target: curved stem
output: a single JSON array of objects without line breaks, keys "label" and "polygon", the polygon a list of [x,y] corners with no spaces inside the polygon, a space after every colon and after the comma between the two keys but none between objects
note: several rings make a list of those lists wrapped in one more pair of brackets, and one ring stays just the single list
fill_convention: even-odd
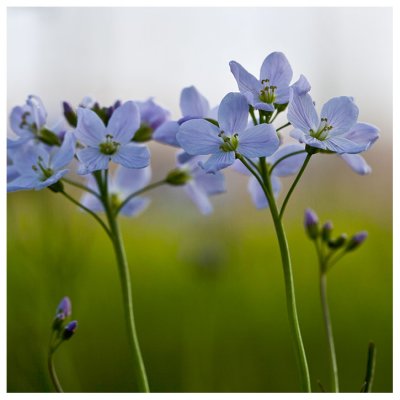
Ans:
[{"label": "curved stem", "polygon": [[118,214],[125,205],[133,198],[147,191],[155,188],[161,186],[161,185],[166,183],[165,179],[160,181],[156,182],[149,185],[137,191],[130,194],[114,211],[114,215],[118,215]]},{"label": "curved stem", "polygon": [[62,181],[67,183],[71,185],[81,189],[95,196],[99,199],[101,199],[100,195],[98,193],[84,185],[78,182],[71,180],[67,178],[62,178]]},{"label": "curved stem", "polygon": [[327,296],[327,277],[326,270],[324,265],[320,265],[320,293],[324,322],[328,344],[331,367],[331,379],[333,392],[339,393],[339,382],[338,369],[335,349],[332,326],[331,321],[328,303]]},{"label": "curved stem", "polygon": [[[294,284],[289,248],[283,224],[280,216],[278,210],[274,196],[272,194],[269,199],[268,199],[277,237],[279,244],[284,275],[285,286],[287,307],[290,326],[297,360],[300,372],[301,385],[303,392],[311,392],[311,387],[309,371],[307,360],[299,323],[298,318]],[[272,193],[270,178],[267,174],[265,181],[270,193]]]},{"label": "curved stem", "polygon": [[61,192],[66,198],[79,207],[83,210],[90,214],[92,217],[96,219],[103,228],[109,237],[111,238],[111,233],[108,227],[107,226],[98,215],[75,199],[64,191]]},{"label": "curved stem", "polygon": [[52,382],[55,388],[58,393],[63,393],[63,390],[61,385],[58,379],[55,368],[53,359],[54,349],[50,349],[49,351],[47,363],[48,364],[48,368],[51,379]]},{"label": "curved stem", "polygon": [[290,126],[292,124],[289,122],[276,129],[277,133],[278,132],[286,127]]},{"label": "curved stem", "polygon": [[296,177],[289,190],[284,200],[279,213],[279,218],[282,219],[285,210],[289,200],[294,190],[309,162],[311,158],[312,154],[308,153],[302,166]]},{"label": "curved stem", "polygon": [[306,152],[306,150],[300,150],[286,155],[280,158],[273,164],[272,165],[270,169],[270,175],[274,169],[279,163],[288,158]]},{"label": "curved stem", "polygon": [[[144,364],[142,357],[138,339],[134,317],[133,306],[133,302],[131,288],[131,281],[129,268],[125,252],[123,241],[118,224],[117,218],[112,211],[107,196],[103,200],[108,220],[112,234],[112,242],[117,261],[122,293],[125,319],[127,324],[128,336],[133,358],[135,376],[140,392],[150,392]],[[105,189],[104,193],[106,194],[107,190]]]},{"label": "curved stem", "polygon": [[304,392],[311,392],[311,386],[308,365],[302,338],[298,319],[292,270],[289,249],[283,225],[281,221],[273,193],[269,175],[267,174],[263,175],[264,181],[253,171],[248,163],[240,156],[238,157],[242,162],[256,178],[260,184],[268,201],[279,245],[283,269],[284,275],[285,286],[288,315],[295,351],[297,361],[300,373],[301,387]]}]

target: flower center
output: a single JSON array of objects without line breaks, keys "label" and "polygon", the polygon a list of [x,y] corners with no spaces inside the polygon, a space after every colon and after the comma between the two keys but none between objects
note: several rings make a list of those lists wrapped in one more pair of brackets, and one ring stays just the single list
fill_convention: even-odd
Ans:
[{"label": "flower center", "polygon": [[36,172],[41,175],[41,180],[44,181],[51,177],[54,173],[54,172],[51,168],[47,167],[45,167],[43,163],[43,159],[40,155],[38,158],[37,165],[32,165],[32,170],[34,170]]},{"label": "flower center", "polygon": [[112,140],[114,135],[108,134],[106,136],[106,141],[100,144],[99,147],[101,153],[107,155],[112,155],[116,153],[120,144],[119,143]]},{"label": "flower center", "polygon": [[37,128],[36,123],[29,123],[27,119],[31,115],[30,112],[27,111],[23,113],[21,117],[21,121],[19,125],[20,129],[27,129],[33,133],[36,134],[38,129]]},{"label": "flower center", "polygon": [[315,138],[321,141],[327,139],[329,135],[329,131],[333,129],[333,126],[328,124],[328,122],[327,118],[321,118],[321,122],[319,127],[315,133],[313,130],[310,130],[310,135]]},{"label": "flower center", "polygon": [[218,136],[222,138],[223,142],[220,146],[220,149],[225,152],[229,152],[234,151],[238,148],[239,143],[238,134],[236,133],[232,135],[232,137],[227,136],[223,131]]},{"label": "flower center", "polygon": [[273,104],[276,98],[275,92],[277,88],[276,86],[270,85],[269,84],[269,79],[265,79],[261,80],[261,85],[265,85],[263,89],[260,90],[259,99],[263,102],[270,104]]}]

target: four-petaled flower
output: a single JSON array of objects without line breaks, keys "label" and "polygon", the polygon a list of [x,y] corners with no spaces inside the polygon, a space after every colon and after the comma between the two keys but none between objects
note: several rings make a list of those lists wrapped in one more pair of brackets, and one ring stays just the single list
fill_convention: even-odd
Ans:
[{"label": "four-petaled flower", "polygon": [[140,119],[139,110],[136,104],[132,101],[128,101],[114,111],[106,127],[101,119],[92,111],[86,108],[78,108],[78,123],[75,132],[76,136],[80,143],[86,145],[86,147],[78,151],[77,155],[82,164],[77,173],[86,174],[98,170],[102,170],[107,169],[110,161],[120,164],[128,168],[143,168],[149,165],[150,155],[147,147],[130,142],[140,125]]},{"label": "four-petaled flower", "polygon": [[7,191],[11,192],[13,191],[34,189],[39,190],[52,185],[59,181],[70,170],[66,168],[73,158],[75,153],[75,146],[76,140],[72,132],[67,132],[61,147],[54,147],[50,149],[46,146],[40,144],[23,146],[15,155],[12,159],[12,167],[15,172],[17,177],[9,182],[7,186]]},{"label": "four-petaled flower", "polygon": [[176,137],[181,124],[189,120],[194,119],[210,118],[215,119],[217,112],[217,108],[210,109],[207,99],[193,86],[182,89],[180,97],[180,107],[182,115],[182,118],[177,121],[168,121],[157,128],[153,135],[153,139],[159,142],[177,147],[180,147]]},{"label": "four-petaled flower", "polygon": [[37,137],[38,134],[41,128],[45,125],[47,117],[47,112],[40,98],[34,95],[29,95],[26,101],[26,104],[22,106],[17,106],[12,109],[10,116],[10,121],[11,129],[20,137],[24,139],[31,139]]},{"label": "four-petaled flower", "polygon": [[238,63],[234,61],[229,62],[231,71],[237,82],[240,92],[245,95],[250,105],[257,109],[272,112],[275,108],[274,104],[283,105],[289,103],[289,85],[293,75],[292,69],[287,59],[283,53],[279,52],[273,52],[265,58],[260,71],[260,80],[251,74]]},{"label": "four-petaled flower", "polygon": [[344,96],[333,98],[323,105],[321,112],[321,117],[319,118],[311,97],[308,93],[304,92],[300,93],[292,88],[288,110],[288,119],[295,129],[291,133],[292,137],[309,146],[324,150],[328,150],[340,154],[346,153],[355,154],[367,150],[377,139],[379,135],[377,128],[371,125],[363,124],[357,124],[358,113],[359,111],[352,98]]},{"label": "four-petaled flower", "polygon": [[207,172],[213,173],[234,163],[237,154],[250,158],[268,156],[275,152],[279,145],[279,140],[275,130],[271,124],[262,124],[247,128],[248,124],[248,104],[246,99],[241,93],[229,93],[222,99],[218,112],[218,118],[219,126],[203,119],[190,120],[182,124],[178,132],[177,137],[179,143],[186,152],[191,155],[212,155],[202,166]]},{"label": "four-petaled flower", "polygon": [[[109,185],[108,190],[111,201],[111,205],[114,209],[120,206],[129,195],[145,187],[150,182],[151,176],[151,171],[150,167],[135,169],[125,168],[119,165],[109,180]],[[121,209],[121,214],[127,216],[135,216],[145,210],[150,202],[150,198],[138,196],[129,200]],[[102,212],[104,209],[102,204],[97,197],[90,193],[86,193],[82,196],[81,203],[94,212]],[[98,193],[98,188],[95,180],[93,176],[89,174],[88,179],[88,187]]]}]

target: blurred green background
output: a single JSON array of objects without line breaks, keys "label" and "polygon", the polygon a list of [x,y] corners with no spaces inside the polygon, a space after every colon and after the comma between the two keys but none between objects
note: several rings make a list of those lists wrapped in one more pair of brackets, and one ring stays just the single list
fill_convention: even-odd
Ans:
[{"label": "blurred green background", "polygon": [[[255,210],[246,192],[246,177],[228,171],[228,193],[215,198],[215,213],[207,217],[201,216],[179,188],[166,187],[154,190],[150,208],[138,218],[122,220],[122,227],[131,270],[137,327],[152,392],[298,392],[299,385],[287,320],[282,273],[277,244],[268,212]],[[60,380],[66,391],[93,392],[123,392],[135,390],[126,338],[117,270],[110,243],[98,224],[59,195],[47,191],[10,194],[8,201],[8,392],[44,392],[52,390],[46,369],[46,355],[51,323],[58,302],[66,294],[73,300],[73,318],[79,319],[79,329],[71,341],[64,344],[56,354],[55,361]],[[322,220],[333,219],[336,233],[368,230],[370,235],[365,245],[335,266],[327,280],[342,391],[358,392],[364,377],[368,341],[373,340],[377,346],[376,378],[373,391],[392,392],[392,237],[391,150],[379,141],[367,157],[374,170],[373,175],[361,177],[351,172],[337,156],[315,156],[288,208],[285,222],[292,253],[299,317],[309,361],[313,390],[318,392],[317,379],[329,388],[328,356],[319,301],[318,273],[314,248],[303,232],[303,210],[309,206],[315,209]],[[173,166],[173,150],[152,143],[156,179]],[[287,178],[284,185],[286,191],[291,179]]]}]

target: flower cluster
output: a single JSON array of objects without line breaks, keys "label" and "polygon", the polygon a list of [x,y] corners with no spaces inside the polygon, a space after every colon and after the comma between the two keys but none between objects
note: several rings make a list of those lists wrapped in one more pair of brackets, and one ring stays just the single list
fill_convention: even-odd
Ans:
[{"label": "flower cluster", "polygon": [[[184,88],[180,96],[181,119],[170,121],[170,113],[154,102],[153,98],[143,101],[118,101],[106,108],[86,96],[75,110],[68,102],[63,102],[63,114],[69,127],[65,128],[65,122],[53,127],[47,126],[47,112],[39,97],[30,95],[25,104],[13,108],[10,118],[11,129],[17,136],[16,140],[8,139],[8,191],[50,188],[55,191],[63,191],[63,180],[73,173],[87,176],[88,193],[83,196],[82,203],[96,213],[104,209],[94,194],[99,192],[95,175],[110,168],[110,164],[118,164],[109,182],[109,192],[116,206],[123,204],[122,215],[136,215],[148,206],[149,198],[128,198],[131,194],[145,188],[150,182],[150,152],[146,142],[153,140],[181,149],[177,155],[177,170],[186,177],[178,183],[185,187],[185,191],[205,215],[213,209],[207,197],[225,191],[224,178],[219,171],[233,165],[233,169],[248,173],[236,159],[250,160],[256,166],[260,158],[266,158],[267,167],[271,169],[273,192],[276,197],[281,189],[279,178],[297,173],[309,152],[339,155],[356,173],[367,174],[372,170],[359,154],[369,149],[379,136],[378,129],[370,124],[357,122],[358,110],[353,98],[344,96],[331,99],[323,106],[319,117],[310,94],[311,86],[303,75],[291,85],[293,73],[285,54],[275,52],[266,57],[261,67],[259,80],[235,61],[230,61],[230,68],[240,91],[228,93],[217,107],[211,108],[206,98],[193,86]],[[269,204],[255,178],[250,177],[249,190],[256,207],[263,208]],[[285,140],[273,124],[275,117],[287,109],[288,123],[293,129]],[[168,176],[164,183],[176,185],[178,181]],[[296,139],[299,143],[290,143],[290,137]]]}]

